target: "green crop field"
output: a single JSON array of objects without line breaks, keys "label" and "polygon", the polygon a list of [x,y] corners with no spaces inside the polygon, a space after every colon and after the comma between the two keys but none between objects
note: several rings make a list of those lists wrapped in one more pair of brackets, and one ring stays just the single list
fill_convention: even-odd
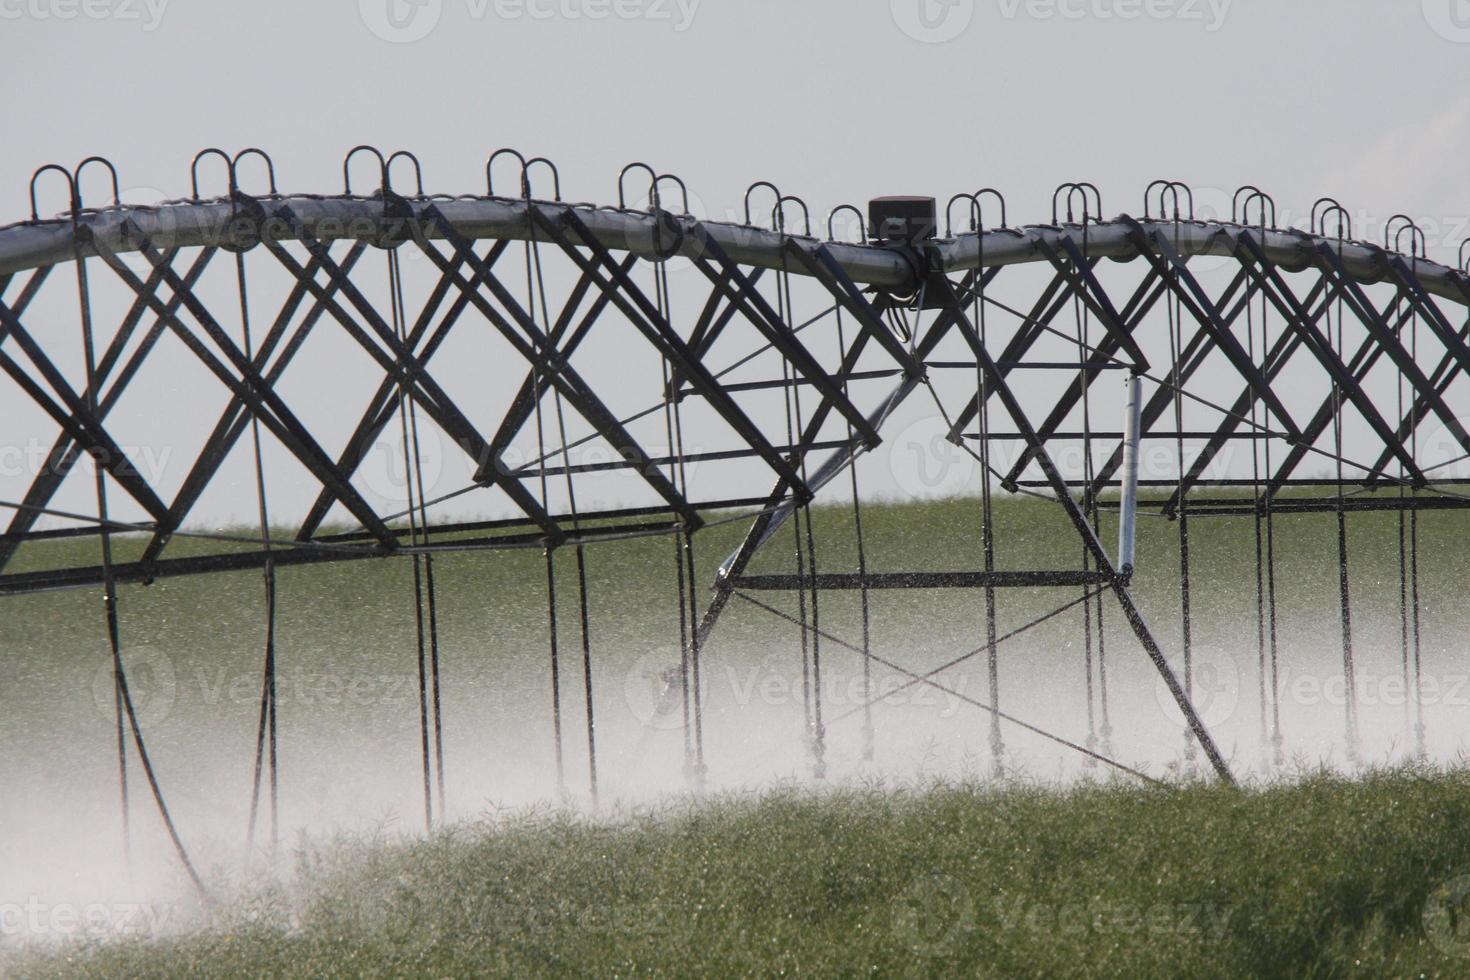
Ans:
[{"label": "green crop field", "polygon": [[[123,872],[105,633],[95,592],[6,598],[0,640],[4,661],[0,911],[135,898],[178,902],[168,926],[136,936],[76,929],[28,943],[11,928],[0,936],[0,972],[16,975],[632,975],[1463,975],[1470,970],[1470,939],[1456,915],[1470,851],[1462,830],[1469,807],[1454,700],[1431,706],[1429,763],[1410,767],[1401,703],[1373,703],[1361,713],[1367,769],[1339,769],[1340,708],[1297,696],[1281,705],[1287,767],[1270,771],[1259,731],[1253,527],[1249,517],[1192,521],[1195,667],[1233,671],[1229,711],[1207,718],[1245,789],[1215,787],[1156,698],[1156,677],[1112,605],[1105,608],[1114,756],[1174,785],[1165,791],[1079,762],[1058,746],[1006,725],[1005,776],[989,779],[988,717],[969,702],[896,697],[872,706],[874,761],[862,758],[861,657],[831,641],[822,646],[829,779],[813,782],[803,712],[799,639],[792,625],[737,599],[704,654],[710,792],[686,796],[680,731],[634,702],[641,676],[679,658],[673,545],[661,537],[598,545],[587,550],[601,808],[591,809],[572,558],[560,555],[566,793],[556,804],[543,563],[538,552],[444,554],[435,561],[443,661],[447,820],[423,837],[411,567],[400,559],[280,570],[281,846],[275,862],[243,852],[262,646],[260,574],[213,575],[121,589],[121,631],[151,753],[182,834],[220,903],[207,923],[191,905],[133,761],[133,875]],[[1339,656],[1334,517],[1325,513],[1276,521],[1282,670],[1296,682],[1330,677]],[[1088,735],[1080,608],[1002,646],[1000,703],[1035,725],[1081,743]],[[867,557],[872,570],[975,568],[979,557],[978,505],[971,500],[865,506]],[[927,670],[981,643],[984,609],[976,592],[874,596],[872,650],[912,671]],[[1400,670],[1396,515],[1354,515],[1349,537],[1358,659],[1364,678],[1394,679]],[[1446,692],[1463,671],[1465,519],[1447,510],[1420,517],[1425,677]],[[1055,507],[1011,498],[998,503],[998,564],[1005,568],[1076,568],[1081,548]],[[1181,667],[1176,524],[1142,517],[1134,593],[1172,662]],[[814,510],[820,568],[855,566],[849,509]],[[1077,597],[1074,590],[1008,590],[999,597],[1002,633]],[[701,590],[744,529],[732,521],[696,536]],[[857,595],[822,594],[822,629],[850,641],[859,635]],[[16,570],[90,559],[91,545],[67,543],[22,550]],[[988,702],[982,657],[944,673],[952,689]],[[751,570],[790,570],[789,529]],[[766,592],[759,598],[794,613],[795,599]],[[219,545],[180,539],[179,554]],[[880,665],[874,681],[906,677]]]},{"label": "green crop field", "polygon": [[1463,921],[1470,862],[1470,784],[1463,775],[1397,772],[1344,781],[1318,776],[1285,788],[1237,791],[1199,786],[1164,791],[1097,785],[1065,792],[1020,786],[997,790],[959,784],[906,793],[854,790],[809,794],[793,790],[683,805],[603,824],[563,814],[464,825],[415,842],[368,838],[302,848],[290,884],[245,893],[222,909],[214,926],[179,938],[124,940],[17,956],[9,965],[16,975],[138,976],[776,976],[1463,976],[1470,967],[1470,934]]}]

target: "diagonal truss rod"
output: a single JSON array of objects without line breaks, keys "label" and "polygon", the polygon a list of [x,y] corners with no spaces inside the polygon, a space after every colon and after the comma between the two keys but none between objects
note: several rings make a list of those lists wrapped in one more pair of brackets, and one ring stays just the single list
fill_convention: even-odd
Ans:
[{"label": "diagonal truss rod", "polygon": [[[82,454],[83,446],[64,429],[57,437],[12,519],[0,546],[0,570],[4,569],[24,538],[28,535]],[[104,420],[113,409],[163,332],[163,321],[157,320],[135,349],[117,378],[99,398],[91,385],[84,390],[84,399],[96,399],[99,420]],[[95,384],[98,389],[107,381],[146,311],[146,304],[138,298],[131,306],[95,369]],[[50,266],[34,274],[12,310],[17,317],[21,317]],[[213,251],[206,248],[199,253],[184,280],[192,285],[208,263]],[[149,288],[156,290],[162,280],[161,272],[153,271],[148,281]],[[178,249],[171,249],[164,258],[171,263],[177,255]]]}]

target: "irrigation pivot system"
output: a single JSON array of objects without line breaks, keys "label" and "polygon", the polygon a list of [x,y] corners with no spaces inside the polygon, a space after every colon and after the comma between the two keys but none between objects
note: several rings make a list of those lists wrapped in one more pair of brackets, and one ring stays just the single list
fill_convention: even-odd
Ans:
[{"label": "irrigation pivot system", "polygon": [[[670,540],[682,651],[678,674],[688,779],[698,786],[705,775],[701,653],[735,601],[790,620],[805,674],[810,763],[825,771],[822,662],[834,649],[941,690],[946,667],[917,674],[871,641],[869,596],[974,589],[987,625],[975,651],[988,667],[987,715],[995,760],[1013,723],[1129,773],[1109,741],[1102,617],[1120,615],[1184,714],[1188,743],[1227,782],[1232,772],[1191,702],[1190,519],[1238,514],[1255,537],[1256,646],[1267,738],[1279,743],[1276,523],[1295,514],[1336,514],[1346,744],[1355,746],[1354,639],[1347,523],[1362,510],[1398,512],[1403,670],[1411,685],[1419,678],[1419,512],[1470,503],[1446,468],[1469,453],[1470,274],[1427,259],[1423,233],[1404,215],[1389,220],[1383,242],[1358,241],[1345,208],[1323,198],[1305,229],[1278,229],[1273,199],[1249,185],[1233,196],[1230,220],[1196,220],[1190,188],[1158,180],[1141,197],[1142,215],[1105,218],[1100,193],[1087,182],[1058,187],[1043,224],[1014,226],[994,189],[944,198],[888,197],[837,209],[815,226],[804,201],[760,181],[728,221],[700,217],[682,180],[638,163],[623,169],[613,207],[565,202],[555,166],[502,149],[485,163],[485,194],[428,194],[413,154],[356,147],[344,161],[342,193],[282,194],[264,152],[206,150],[193,161],[191,198],[124,206],[112,164],[101,158],[36,171],[30,218],[0,230],[0,407],[49,447],[0,535],[0,594],[99,589],[113,657],[120,775],[140,766],[184,860],[128,689],[117,610],[130,591],[167,577],[259,569],[267,597],[253,811],[275,789],[275,570],[293,564],[404,559],[414,566],[425,820],[442,811],[444,788],[434,557],[452,551],[540,550],[547,570],[547,630],[558,768],[565,725],[586,739],[591,792],[597,794],[596,635],[589,622],[586,550],[597,542],[656,535]],[[972,492],[983,545],[967,570],[868,567],[858,461],[885,441],[892,418],[916,401],[939,413],[950,441],[979,465]],[[1082,621],[1090,714],[1087,736],[1059,734],[1003,711],[997,647],[997,607],[1009,589],[1049,590]],[[1182,648],[1163,650],[1132,594],[1134,518],[1151,511],[1177,525]],[[994,531],[994,493],[1041,496],[1077,535],[1071,567],[1017,568]],[[150,364],[163,360],[218,396],[217,413],[149,409]],[[202,531],[197,514],[241,484],[221,476],[235,458],[247,460],[254,533]],[[808,512],[824,494],[852,508],[857,563],[833,568]],[[362,464],[382,438],[402,439],[404,501],[386,508],[364,486]],[[735,519],[747,530],[712,582],[695,580],[700,529]],[[822,624],[823,600],[835,589],[861,594],[862,638],[842,639]],[[138,440],[192,447],[182,470],[150,475],[123,447]],[[567,660],[583,675],[586,705],[564,707],[560,685]],[[574,563],[577,595],[558,597],[554,565]],[[105,207],[83,201],[82,178],[111,192]],[[467,501],[498,517],[475,521],[450,515]],[[424,469],[465,474],[447,493]],[[42,219],[38,199],[64,199],[61,215]],[[1118,538],[1102,534],[1102,515],[1117,509]],[[497,369],[508,381],[488,384],[473,363]],[[796,599],[795,615],[772,604],[782,591]],[[865,699],[868,753],[876,698]],[[87,505],[63,504],[80,480]],[[777,552],[781,571],[753,563]],[[98,547],[57,549],[69,537]]]}]

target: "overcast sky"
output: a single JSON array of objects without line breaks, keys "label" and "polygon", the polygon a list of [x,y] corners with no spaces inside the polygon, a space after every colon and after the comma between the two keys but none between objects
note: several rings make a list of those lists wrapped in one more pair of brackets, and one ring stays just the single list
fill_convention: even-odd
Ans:
[{"label": "overcast sky", "polygon": [[1374,221],[1403,210],[1447,226],[1432,247],[1467,235],[1461,218],[1470,208],[1470,4],[1463,0],[867,0],[260,0],[231,4],[201,0],[0,0],[8,136],[0,150],[0,213],[22,217],[28,174],[42,163],[107,153],[136,198],[187,192],[187,161],[200,147],[260,145],[275,155],[283,190],[335,191],[343,150],[360,142],[413,149],[423,158],[430,191],[478,191],[487,151],[509,144],[559,161],[569,197],[608,202],[619,167],[640,157],[685,177],[711,216],[736,208],[745,185],[763,176],[825,207],[882,193],[951,193],[989,183],[1005,190],[1019,219],[1039,220],[1058,181],[1087,177],[1102,186],[1107,213],[1138,209],[1142,186],[1160,175],[1227,191],[1247,181],[1265,187],[1293,216],[1327,193]]},{"label": "overcast sky", "polygon": [[[696,214],[737,218],[745,186],[763,177],[810,201],[816,217],[841,202],[897,193],[948,195],[990,184],[1007,193],[1012,224],[1046,220],[1056,184],[1085,178],[1101,186],[1104,213],[1141,212],[1144,185],[1161,176],[1193,184],[1203,216],[1221,216],[1235,187],[1251,182],[1276,195],[1281,224],[1300,224],[1317,197],[1334,194],[1352,212],[1358,236],[1381,241],[1384,220],[1402,210],[1422,220],[1431,256],[1450,261],[1470,227],[1470,0],[875,0],[374,0],[211,2],[207,0],[0,0],[7,138],[0,147],[0,223],[27,216],[27,178],[41,164],[105,154],[118,164],[125,200],[139,204],[188,194],[188,162],[199,148],[259,146],[274,154],[281,191],[339,193],[343,153],[359,142],[418,153],[429,192],[483,193],[484,160],[496,147],[511,146],[558,161],[566,198],[614,204],[618,169],[638,158],[688,181]],[[200,406],[183,380],[139,391],[146,403],[119,415],[155,420],[179,405]],[[229,472],[237,497],[216,514],[248,520],[253,483],[244,457]],[[35,440],[36,422],[16,417],[0,437]],[[84,186],[88,204],[106,203],[99,171]],[[48,185],[39,209],[55,214],[65,201]],[[178,420],[207,433],[211,407]],[[222,398],[220,386],[202,378],[199,391]],[[324,368],[312,383],[339,385]]]}]

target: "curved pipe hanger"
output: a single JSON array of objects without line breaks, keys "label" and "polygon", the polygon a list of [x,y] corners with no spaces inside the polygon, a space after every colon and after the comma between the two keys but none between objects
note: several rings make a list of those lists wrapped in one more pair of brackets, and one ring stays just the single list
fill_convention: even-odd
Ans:
[{"label": "curved pipe hanger", "polygon": [[953,238],[952,207],[957,201],[966,200],[971,203],[970,232],[984,231],[985,226],[981,199],[988,194],[993,196],[998,203],[1001,214],[1001,221],[999,227],[1003,229],[1007,227],[1006,203],[1003,195],[993,187],[984,187],[971,194],[959,193],[952,196],[947,203],[945,208],[946,226],[946,237]]},{"label": "curved pipe hanger", "polygon": [[619,209],[626,210],[627,206],[625,187],[625,180],[629,172],[635,169],[640,169],[646,172],[650,181],[651,195],[650,200],[652,200],[652,194],[656,189],[658,178],[657,173],[649,164],[639,161],[635,161],[624,166],[619,173],[617,184]]},{"label": "curved pipe hanger", "polygon": [[209,147],[196,154],[190,165],[191,199],[196,202],[200,201],[198,173],[200,163],[208,156],[218,156],[223,162],[225,167],[227,180],[227,194],[233,196],[236,189],[236,175],[234,161],[225,151],[216,147]]},{"label": "curved pipe hanger", "polygon": [[36,188],[40,178],[47,172],[61,173],[66,177],[69,209],[68,213],[74,223],[84,210],[80,190],[82,173],[90,164],[98,164],[106,168],[110,176],[113,200],[112,207],[121,207],[119,178],[115,166],[105,157],[94,155],[84,158],[70,171],[58,164],[46,164],[34,171],[29,183],[29,198],[32,221],[40,221],[36,197]]},{"label": "curved pipe hanger", "polygon": [[355,147],[347,153],[343,163],[344,195],[352,197],[349,172],[351,159],[360,152],[371,153],[379,163],[380,184],[378,192],[379,196],[397,195],[393,189],[391,179],[391,167],[399,158],[408,160],[414,169],[416,196],[420,198],[424,197],[421,166],[415,154],[406,150],[399,150],[386,157],[374,146],[364,144]]},{"label": "curved pipe hanger", "polygon": [[1340,241],[1353,239],[1351,218],[1347,211],[1336,199],[1329,197],[1321,197],[1313,204],[1310,214],[1310,229],[1312,233],[1324,238],[1328,237],[1325,233],[1328,217],[1334,217],[1337,221],[1335,238]]},{"label": "curved pipe hanger", "polygon": [[531,180],[532,170],[538,163],[551,174],[553,185],[553,201],[561,202],[561,193],[559,169],[549,158],[542,156],[527,158],[517,150],[506,147],[498,149],[491,154],[485,165],[487,196],[496,197],[493,187],[493,168],[496,160],[502,156],[513,156],[520,165],[519,177],[520,195],[523,200],[531,200],[533,196]]},{"label": "curved pipe hanger", "polygon": [[360,152],[367,152],[376,157],[379,167],[380,190],[388,188],[388,161],[378,149],[370,145],[363,144],[355,147],[348,152],[343,161],[344,194],[352,197],[349,168],[351,159]]},{"label": "curved pipe hanger", "polygon": [[561,194],[559,168],[548,157],[538,156],[528,159],[516,149],[506,147],[498,149],[491,154],[485,165],[487,196],[496,197],[493,187],[493,168],[496,160],[502,156],[513,156],[520,165],[519,181],[521,199],[528,200],[533,198],[531,180],[532,168],[539,164],[550,173],[553,184],[553,201],[561,203]]},{"label": "curved pipe hanger", "polygon": [[[979,205],[986,194],[992,195],[998,203],[1000,211],[1000,223],[999,228],[1004,229],[1008,227],[1007,220],[1007,208],[1005,198],[997,189],[987,186],[978,190],[971,195]],[[1099,199],[1099,211],[1100,209],[1100,197]],[[983,227],[983,219],[980,226]]]},{"label": "curved pipe hanger", "polygon": [[268,189],[268,195],[272,197],[278,196],[275,173],[272,158],[264,151],[256,147],[248,147],[236,153],[231,163],[232,180],[235,184],[235,188],[238,192],[238,175],[241,161],[250,156],[259,157],[264,163],[266,168]]},{"label": "curved pipe hanger", "polygon": [[78,202],[80,206],[80,193],[82,174],[89,164],[97,163],[105,167],[110,175],[113,198],[113,207],[120,207],[120,195],[118,174],[116,169],[110,161],[101,156],[94,155],[86,158],[77,165],[73,175],[78,197]]},{"label": "curved pipe hanger", "polygon": [[239,193],[238,174],[241,161],[250,156],[259,157],[264,163],[267,175],[268,195],[273,197],[278,195],[273,162],[269,155],[257,147],[249,147],[239,151],[232,157],[218,147],[210,147],[197,153],[190,165],[191,201],[200,202],[198,173],[201,162],[208,156],[218,156],[224,163],[226,170],[228,195],[232,197]]},{"label": "curved pipe hanger", "polygon": [[773,227],[779,232],[784,234],[786,228],[785,207],[789,202],[800,206],[803,218],[804,236],[810,238],[811,236],[810,213],[807,205],[803,199],[794,195],[782,195],[776,202],[773,208],[772,215]]},{"label": "curved pipe hanger", "polygon": [[531,186],[531,168],[539,163],[550,173],[553,184],[553,202],[561,202],[561,194],[559,170],[553,162],[544,156],[536,156],[525,162],[522,175],[523,195],[528,199],[532,197]]},{"label": "curved pipe hanger", "polygon": [[254,228],[236,226],[220,240],[220,244],[225,250],[238,253],[250,250],[259,242],[259,222],[265,214],[257,199],[239,191],[238,175],[241,162],[250,156],[257,156],[265,163],[268,193],[272,197],[277,196],[273,163],[268,154],[256,147],[249,147],[238,152],[232,157],[218,147],[210,147],[195,154],[190,167],[191,201],[201,204],[198,174],[201,162],[207,157],[218,156],[224,163],[227,180],[227,192],[232,218],[239,218],[242,204],[249,212]]},{"label": "curved pipe hanger", "polygon": [[952,209],[955,203],[962,200],[970,202],[969,231],[976,232],[982,227],[981,211],[979,202],[976,195],[961,192],[953,195],[946,204],[945,210],[946,226],[946,238],[953,239]]},{"label": "curved pipe hanger", "polygon": [[[1257,203],[1261,220],[1259,223],[1261,227],[1267,227],[1267,209],[1269,205],[1269,227],[1276,228],[1276,205],[1272,197],[1254,185],[1246,184],[1237,189],[1232,197],[1231,214],[1231,223],[1240,224],[1248,215],[1248,209],[1253,202]],[[1242,194],[1246,195],[1242,201]]]},{"label": "curved pipe hanger", "polygon": [[865,217],[859,208],[850,204],[840,204],[831,210],[827,217],[827,237],[829,241],[835,241],[834,226],[834,219],[839,212],[850,211],[857,217],[860,238],[857,244],[866,244],[869,239],[865,222]]},{"label": "curved pipe hanger", "polygon": [[387,159],[384,166],[384,182],[383,191],[392,193],[391,178],[391,169],[394,162],[400,158],[408,160],[412,165],[414,169],[416,196],[420,198],[424,197],[421,165],[415,154],[405,150],[398,150],[391,154]]},{"label": "curved pipe hanger", "polygon": [[650,187],[650,201],[655,209],[661,208],[661,197],[660,186],[663,181],[672,181],[679,189],[681,196],[681,214],[686,216],[690,214],[687,188],[683,180],[675,174],[664,173],[657,176],[652,180]]},{"label": "curved pipe hanger", "polygon": [[80,201],[76,183],[71,171],[58,164],[51,163],[44,165],[33,172],[29,186],[29,193],[32,221],[39,221],[36,193],[36,187],[41,177],[48,172],[56,172],[62,174],[66,181],[69,212],[73,217],[80,209]]},{"label": "curved pipe hanger", "polygon": [[519,175],[523,197],[529,196],[527,175],[528,161],[519,151],[508,147],[503,147],[492,152],[485,165],[487,195],[492,197],[496,196],[493,187],[493,167],[496,160],[502,156],[513,156],[521,166]]},{"label": "curved pipe hanger", "polygon": [[1169,217],[1166,213],[1165,195],[1170,195],[1172,206],[1172,220],[1177,221],[1181,220],[1179,204],[1181,190],[1185,194],[1187,214],[1190,221],[1195,220],[1193,194],[1189,186],[1180,181],[1159,179],[1150,183],[1146,188],[1144,194],[1144,220],[1151,220],[1150,200],[1154,189],[1158,187],[1158,201],[1161,221]]},{"label": "curved pipe hanger", "polygon": [[626,191],[626,180],[629,173],[635,170],[641,170],[647,174],[649,179],[647,197],[650,211],[657,212],[663,210],[661,186],[667,180],[678,186],[681,198],[681,215],[690,216],[688,192],[685,182],[677,175],[670,173],[658,173],[648,164],[641,161],[636,161],[625,165],[619,173],[617,182],[619,210],[628,210]]},{"label": "curved pipe hanger", "polygon": [[[1406,232],[1410,234],[1410,249],[1409,254],[1411,258],[1424,258],[1426,251],[1426,240],[1422,229],[1407,215],[1401,213],[1393,215],[1385,224],[1384,239],[1384,248],[1397,252],[1402,252],[1401,245],[1402,237]],[[1396,231],[1394,231],[1394,222],[1402,222]]]},{"label": "curved pipe hanger", "polygon": [[752,194],[758,189],[763,187],[769,189],[773,194],[778,208],[783,196],[779,188],[771,182],[766,180],[760,180],[753,183],[746,189],[743,200],[744,214],[744,224],[748,227],[752,227],[751,210],[750,205]]},{"label": "curved pipe hanger", "polygon": [[[1073,204],[1074,196],[1081,195],[1083,224],[1087,224],[1090,218],[1100,220],[1102,209],[1100,192],[1095,185],[1089,182],[1067,182],[1058,186],[1053,195],[1052,202],[1052,225],[1058,225],[1058,204],[1065,191],[1066,219],[1068,223],[1074,223],[1074,211]],[[1088,194],[1089,190],[1096,205],[1096,210],[1090,214]]]}]

